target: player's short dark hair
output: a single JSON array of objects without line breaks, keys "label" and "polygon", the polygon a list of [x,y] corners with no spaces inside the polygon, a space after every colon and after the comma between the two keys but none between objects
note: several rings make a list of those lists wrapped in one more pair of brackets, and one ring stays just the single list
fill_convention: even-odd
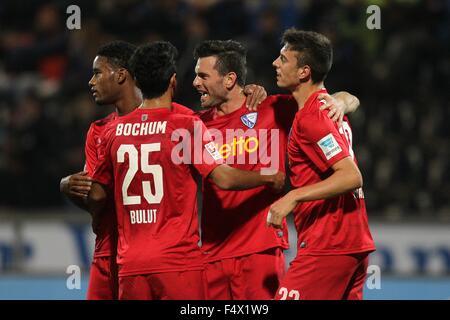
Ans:
[{"label": "player's short dark hair", "polygon": [[194,57],[195,59],[213,56],[217,57],[217,61],[215,67],[219,74],[223,76],[230,72],[234,72],[237,76],[237,82],[240,86],[244,86],[247,72],[246,59],[247,49],[240,43],[233,40],[206,40],[199,44],[194,50]]},{"label": "player's short dark hair", "polygon": [[161,96],[168,88],[170,80],[174,73],[176,73],[176,60],[178,53],[177,49],[170,43],[165,41],[158,41],[152,43],[139,46],[133,55],[130,60],[130,64],[132,72],[136,80],[136,84],[141,90],[144,98],[149,99]]},{"label": "player's short dark hair", "polygon": [[97,52],[97,56],[101,56],[106,57],[108,61],[111,65],[115,67],[124,68],[129,71],[130,71],[129,61],[131,57],[136,49],[136,46],[130,43],[123,41],[114,41],[101,46]]},{"label": "player's short dark hair", "polygon": [[307,65],[311,68],[311,76],[313,83],[317,83],[323,81],[326,77],[332,66],[333,54],[332,46],[330,40],[325,36],[319,33],[311,31],[306,31],[298,30],[294,28],[290,28],[284,32],[282,39],[282,45],[287,45],[288,49],[299,52],[297,59],[297,65],[300,67]]}]

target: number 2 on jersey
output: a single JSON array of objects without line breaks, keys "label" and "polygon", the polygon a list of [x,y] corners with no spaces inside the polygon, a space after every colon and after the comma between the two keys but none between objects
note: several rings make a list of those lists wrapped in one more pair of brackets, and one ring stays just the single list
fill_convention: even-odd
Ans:
[{"label": "number 2 on jersey", "polygon": [[353,160],[354,158],[354,152],[352,148],[352,131],[348,123],[349,122],[343,121],[341,128],[339,128],[339,132],[342,134],[344,134],[346,138],[349,145],[349,152]]},{"label": "number 2 on jersey", "polygon": [[[141,150],[140,165],[142,173],[149,173],[153,175],[155,189],[153,194],[151,191],[150,181],[142,181],[143,196],[149,204],[160,203],[164,194],[163,183],[163,174],[161,165],[148,164],[150,152],[155,152],[160,151],[160,143],[152,143],[148,144],[141,144]],[[139,169],[139,153],[134,144],[122,144],[117,151],[117,160],[120,164],[125,162],[125,154],[128,154],[129,163],[128,170],[125,176],[122,186],[122,196],[124,205],[137,205],[141,204],[141,196],[138,195],[128,196],[128,189],[132,181]]]}]

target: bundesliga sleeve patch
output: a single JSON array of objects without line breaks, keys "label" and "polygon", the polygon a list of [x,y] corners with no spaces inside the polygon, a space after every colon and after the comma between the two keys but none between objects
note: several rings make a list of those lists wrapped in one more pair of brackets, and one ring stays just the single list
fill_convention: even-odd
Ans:
[{"label": "bundesliga sleeve patch", "polygon": [[204,146],[207,151],[212,157],[215,161],[222,159],[222,157],[216,147],[214,143],[215,142],[210,142],[204,145]]},{"label": "bundesliga sleeve patch", "polygon": [[330,159],[341,152],[342,150],[341,148],[332,134],[333,133],[330,133],[317,142],[317,143],[321,149],[325,156],[328,161]]}]

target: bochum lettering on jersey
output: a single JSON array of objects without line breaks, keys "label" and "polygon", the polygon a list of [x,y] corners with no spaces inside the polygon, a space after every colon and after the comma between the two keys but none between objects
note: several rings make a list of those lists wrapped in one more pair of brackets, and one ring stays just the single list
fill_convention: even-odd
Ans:
[{"label": "bochum lettering on jersey", "polygon": [[167,121],[155,121],[157,122],[152,122],[130,123],[119,123],[116,128],[116,136],[137,136],[159,134],[164,134],[166,130]]}]

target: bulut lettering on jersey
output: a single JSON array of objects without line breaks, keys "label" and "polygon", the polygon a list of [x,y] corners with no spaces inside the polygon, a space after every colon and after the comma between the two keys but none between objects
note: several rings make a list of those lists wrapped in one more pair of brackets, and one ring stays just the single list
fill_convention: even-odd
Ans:
[{"label": "bulut lettering on jersey", "polygon": [[146,210],[130,210],[130,216],[131,224],[140,224],[145,223],[143,224],[150,223],[156,223],[157,211],[156,209],[148,209]]}]

